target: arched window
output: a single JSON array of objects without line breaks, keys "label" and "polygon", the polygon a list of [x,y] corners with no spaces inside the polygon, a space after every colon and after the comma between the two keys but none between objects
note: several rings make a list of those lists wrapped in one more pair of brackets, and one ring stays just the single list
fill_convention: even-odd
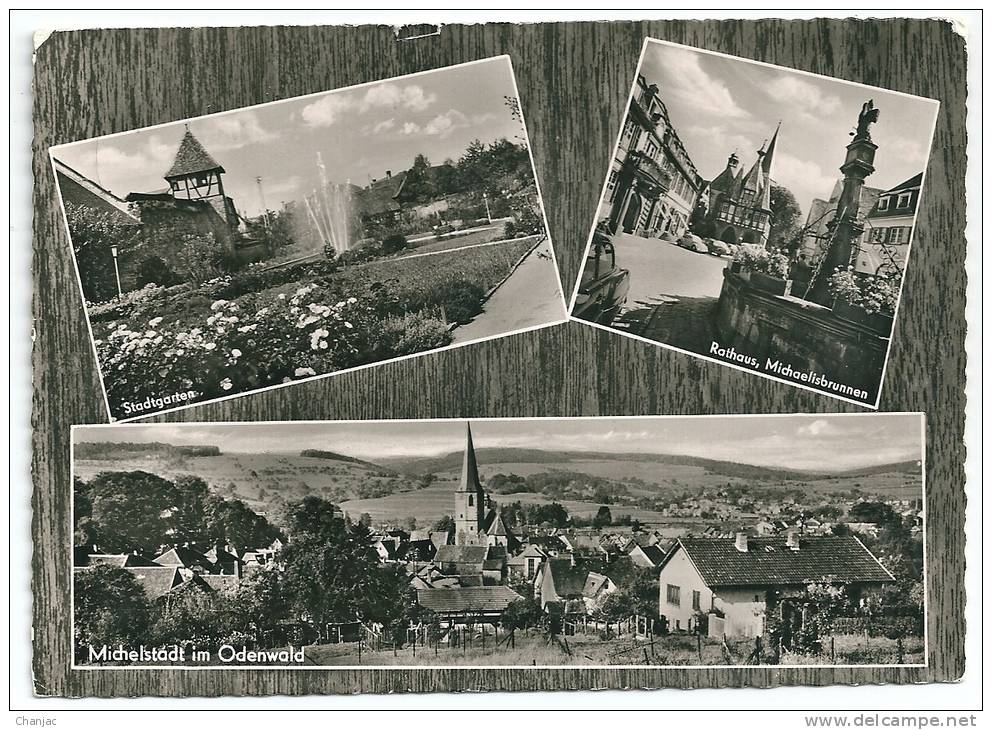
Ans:
[{"label": "arched window", "polygon": [[474,495],[470,494],[469,493],[468,500],[468,504],[469,506],[473,506],[474,502]]}]

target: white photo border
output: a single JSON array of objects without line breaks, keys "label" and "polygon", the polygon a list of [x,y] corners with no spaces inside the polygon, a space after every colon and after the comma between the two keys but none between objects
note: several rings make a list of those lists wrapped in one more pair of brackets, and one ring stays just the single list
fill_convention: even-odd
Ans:
[{"label": "white photo border", "polygon": [[[929,635],[928,548],[927,489],[927,415],[920,411],[831,413],[801,412],[794,413],[601,416],[563,416],[461,418],[457,417],[431,418],[311,420],[284,421],[153,422],[130,424],[134,426],[168,429],[257,426],[350,424],[452,423],[584,421],[644,421],[770,418],[778,419],[801,418],[847,419],[892,416],[917,416],[919,420],[921,493],[924,509],[922,537],[923,549],[923,569],[921,579],[923,587],[923,663],[907,664],[835,664],[754,666],[754,670],[772,670],[777,673],[800,672],[813,668],[826,669],[892,669],[929,667],[930,652]],[[90,671],[181,670],[192,671],[215,670],[284,670],[348,671],[361,670],[386,671],[429,670],[530,670],[563,669],[571,670],[660,669],[698,670],[727,669],[727,665],[451,665],[207,665],[200,666],[170,665],[96,666],[76,663],[75,652],[73,545],[71,537],[75,524],[75,490],[70,495],[70,536],[68,552],[71,620],[68,631],[71,649],[70,670]],[[74,424],[70,430],[70,477],[75,478],[75,457],[76,435],[78,431],[112,429],[110,433],[121,433],[117,424]]]},{"label": "white photo border", "polygon": [[[594,220],[588,235],[578,274],[567,309],[571,321],[663,348],[773,381],[874,410],[878,410],[906,279],[904,274],[900,283],[900,289],[893,315],[892,329],[878,381],[874,403],[862,401],[809,386],[795,381],[761,372],[703,354],[690,351],[662,342],[577,317],[572,314],[579,291],[585,262],[589,254],[598,221]],[[914,99],[936,105],[926,153],[927,163],[921,177],[920,194],[922,198],[933,149],[933,142],[940,111],[940,101],[902,92],[869,85],[707,49],[649,37],[645,37],[635,70],[616,142],[612,149],[610,160],[616,157],[623,131],[623,121],[633,99],[639,73],[648,48],[652,43],[734,60],[740,62],[778,69],[798,74]],[[916,221],[919,211],[919,204],[914,217],[914,223],[907,246],[905,261],[908,268],[917,228]],[[607,191],[609,176],[608,169],[596,205],[601,205]]]},{"label": "white photo border", "polygon": [[[89,338],[98,374],[103,401],[110,423],[128,423],[208,404],[216,403],[341,375],[512,336],[565,324],[569,321],[568,308],[537,169],[512,60],[508,53],[480,59],[318,92],[152,125],[49,147],[48,154],[59,202],[62,220],[69,245]],[[347,368],[257,388],[229,395],[192,402],[125,418],[116,418],[110,405],[103,369],[95,342],[89,312],[85,305],[85,297],[79,266],[73,250],[63,196],[57,181],[55,153],[62,149],[92,142],[208,118],[214,118],[283,103],[324,96],[389,82],[404,80],[426,75],[501,60],[507,64],[514,93],[519,104],[520,119],[540,207],[545,236],[555,271],[558,293],[562,306],[562,317],[551,321],[472,340]],[[426,256],[447,254],[450,250],[419,254]]]}]

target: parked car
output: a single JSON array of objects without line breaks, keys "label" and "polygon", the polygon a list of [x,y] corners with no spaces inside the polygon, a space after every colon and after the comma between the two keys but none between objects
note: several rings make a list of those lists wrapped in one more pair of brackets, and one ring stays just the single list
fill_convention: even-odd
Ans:
[{"label": "parked car", "polygon": [[598,229],[594,234],[592,244],[583,270],[579,289],[572,312],[573,316],[603,325],[611,324],[626,302],[630,287],[630,272],[616,265],[615,247],[608,235]]},{"label": "parked car", "polygon": [[680,247],[700,253],[708,253],[709,249],[700,237],[687,232],[679,239],[678,244]]},{"label": "parked car", "polygon": [[716,256],[728,256],[732,254],[732,251],[728,245],[728,244],[720,240],[711,238],[705,238],[704,242],[708,248],[708,252]]}]

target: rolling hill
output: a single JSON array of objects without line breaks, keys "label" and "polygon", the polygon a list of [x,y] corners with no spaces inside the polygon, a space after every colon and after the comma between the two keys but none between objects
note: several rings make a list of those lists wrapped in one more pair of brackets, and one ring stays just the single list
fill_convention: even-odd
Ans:
[{"label": "rolling hill", "polygon": [[[258,511],[268,512],[312,494],[336,503],[355,518],[366,511],[377,521],[406,521],[413,516],[422,527],[451,512],[463,454],[456,452],[433,457],[383,459],[372,462],[335,452],[310,450],[299,453],[223,453],[215,447],[177,447],[167,444],[76,444],[75,448],[75,476],[86,480],[103,471],[143,470],[169,478],[188,473],[206,479],[212,490],[225,497],[241,499]],[[553,473],[621,483],[628,498],[611,506],[615,516],[628,513],[645,523],[662,524],[666,522],[653,507],[672,495],[750,486],[757,490],[797,490],[824,494],[857,491],[894,498],[920,497],[923,479],[917,462],[903,462],[830,473],[812,473],[676,455],[616,454],[597,452],[554,452],[532,449],[476,449],[482,481],[485,485],[497,474],[515,474],[523,477]],[[493,493],[498,502],[544,503],[558,500],[573,514],[590,518],[600,505],[593,496],[572,491],[553,497],[540,492]],[[422,478],[423,474],[434,474],[433,482]]]}]

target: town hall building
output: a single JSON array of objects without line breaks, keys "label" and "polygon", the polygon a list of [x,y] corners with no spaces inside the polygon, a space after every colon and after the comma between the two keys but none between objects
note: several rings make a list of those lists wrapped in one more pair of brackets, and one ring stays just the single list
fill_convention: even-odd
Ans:
[{"label": "town hall building", "polygon": [[771,208],[772,168],[779,130],[777,127],[770,142],[761,146],[754,162],[746,173],[736,152],[731,154],[723,171],[708,184],[708,209],[705,217],[713,237],[728,243],[750,243],[767,245],[771,226]]}]

